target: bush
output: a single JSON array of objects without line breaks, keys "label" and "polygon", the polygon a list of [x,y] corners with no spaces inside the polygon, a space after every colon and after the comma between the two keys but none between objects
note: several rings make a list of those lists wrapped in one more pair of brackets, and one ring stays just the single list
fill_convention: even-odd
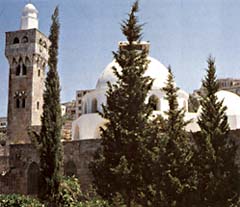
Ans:
[{"label": "bush", "polygon": [[45,205],[40,203],[39,201],[33,198],[26,196],[14,194],[10,194],[12,195],[0,195],[0,206],[3,207],[45,207]]},{"label": "bush", "polygon": [[[78,179],[74,177],[66,177],[60,185],[60,193],[58,203],[59,201],[58,206],[61,207],[110,207],[107,202],[103,200],[93,191],[90,192],[85,194],[82,193]],[[0,195],[0,207],[47,207],[52,205],[50,203],[45,205],[41,203],[36,199],[28,196],[13,194],[9,195]]]},{"label": "bush", "polygon": [[94,191],[87,193],[83,194],[81,190],[79,182],[77,178],[73,177],[65,177],[62,182],[60,186],[59,206],[68,207],[110,207],[107,203],[107,202],[98,197]]},{"label": "bush", "polygon": [[82,195],[81,188],[80,190],[80,185],[77,178],[73,177],[65,177],[60,185],[60,191],[59,204],[63,206],[73,207],[77,206],[77,204],[79,201]]}]

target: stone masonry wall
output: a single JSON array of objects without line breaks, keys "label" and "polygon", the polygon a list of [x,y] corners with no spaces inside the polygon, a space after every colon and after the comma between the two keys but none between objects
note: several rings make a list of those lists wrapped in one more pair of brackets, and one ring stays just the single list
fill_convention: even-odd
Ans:
[{"label": "stone masonry wall", "polygon": [[[0,193],[15,193],[28,194],[29,176],[29,166],[35,163],[35,165],[39,165],[39,158],[37,153],[32,144],[20,144],[16,145],[10,145],[9,169],[4,174],[0,175]],[[90,162],[93,158],[94,153],[100,146],[100,139],[91,139],[87,140],[83,140],[64,142],[64,169],[65,173],[70,175],[75,173],[75,176],[79,178],[82,188],[86,189],[90,183],[91,184],[92,177],[88,167]],[[240,130],[230,131],[230,136],[237,144],[239,146],[237,154],[236,161],[240,167]],[[6,157],[1,160],[0,158],[0,165],[6,161]]]},{"label": "stone masonry wall", "polygon": [[[33,163],[39,164],[39,158],[36,150],[33,145],[29,144],[17,144],[10,146],[9,169],[4,175],[0,175],[0,193],[15,193],[28,194],[28,178],[29,166]],[[84,140],[78,141],[64,142],[64,166],[67,166],[68,162],[74,163],[76,167],[76,171],[75,176],[79,178],[82,188],[86,189],[91,182],[91,176],[89,172],[88,165],[91,160],[92,160],[94,153],[99,146],[99,140],[90,139],[92,140]],[[65,171],[70,169],[64,169]],[[1,159],[0,162],[1,165]]]}]

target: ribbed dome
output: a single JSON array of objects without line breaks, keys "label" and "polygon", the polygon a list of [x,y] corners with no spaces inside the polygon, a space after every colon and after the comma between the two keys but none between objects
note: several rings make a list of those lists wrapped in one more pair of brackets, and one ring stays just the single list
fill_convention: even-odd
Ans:
[{"label": "ribbed dome", "polygon": [[[148,68],[145,73],[145,76],[149,76],[154,79],[152,89],[158,89],[162,88],[165,84],[167,80],[168,72],[167,68],[161,63],[157,60],[151,57],[147,57],[150,62],[148,66]],[[113,72],[113,65],[119,71],[121,71],[121,69],[117,62],[114,60],[110,63],[109,63],[102,73],[97,82],[96,88],[99,89],[107,88],[107,82],[114,83],[117,81],[117,78]]]}]

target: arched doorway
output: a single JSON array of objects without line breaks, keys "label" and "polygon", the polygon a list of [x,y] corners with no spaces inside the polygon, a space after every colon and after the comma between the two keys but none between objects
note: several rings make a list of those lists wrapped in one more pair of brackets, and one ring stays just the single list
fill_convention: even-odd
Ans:
[{"label": "arched doorway", "polygon": [[70,162],[69,160],[66,164],[65,162],[64,169],[64,173],[66,176],[70,176],[77,175],[77,168],[75,164],[71,159]]},{"label": "arched doorway", "polygon": [[39,188],[40,184],[39,186],[40,178],[40,172],[39,167],[37,163],[33,162],[34,163],[31,163],[28,169],[27,176],[27,193],[31,195],[37,195],[39,192]]}]

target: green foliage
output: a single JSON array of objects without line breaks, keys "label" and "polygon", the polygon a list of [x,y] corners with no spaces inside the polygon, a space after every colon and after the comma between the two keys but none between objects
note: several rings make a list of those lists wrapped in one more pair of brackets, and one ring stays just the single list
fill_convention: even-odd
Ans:
[{"label": "green foliage", "polygon": [[58,201],[60,207],[60,205],[62,206],[75,207],[79,202],[82,195],[81,188],[80,190],[80,185],[78,179],[74,177],[67,177],[63,179],[60,185],[60,191],[59,199]]},{"label": "green foliage", "polygon": [[49,71],[48,71],[45,83],[45,89],[43,97],[44,101],[43,108],[43,114],[41,118],[42,125],[41,130],[39,135],[34,132],[35,138],[35,143],[39,152],[40,156],[40,169],[42,177],[41,190],[40,197],[51,202],[53,206],[58,206],[56,200],[58,199],[62,174],[61,170],[63,157],[62,150],[61,135],[62,119],[61,115],[60,96],[60,86],[58,73],[57,69],[58,55],[58,50],[59,28],[60,27],[58,13],[58,8],[57,6],[52,17],[52,24],[50,29],[50,33],[49,40],[51,41],[51,45],[49,49],[49,59],[48,61]]},{"label": "green foliage", "polygon": [[175,207],[173,206],[183,207],[192,206],[191,197],[196,188],[196,173],[192,162],[193,150],[189,137],[184,128],[189,122],[184,121],[185,112],[183,109],[179,109],[177,98],[177,93],[178,89],[175,85],[173,76],[170,67],[167,83],[163,89],[166,94],[165,99],[168,101],[169,109],[166,113],[167,118],[159,117],[152,122],[152,139],[149,139],[148,150],[149,157],[146,161],[148,166],[147,171],[146,178],[149,177],[145,192],[145,198],[143,198],[143,206],[162,206]]},{"label": "green foliage", "polygon": [[197,145],[197,150],[195,160],[195,164],[197,168],[199,181],[197,198],[199,206],[204,206],[219,207],[217,206],[227,207],[233,205],[234,206],[239,198],[238,186],[239,184],[239,176],[237,167],[234,161],[235,159],[237,148],[233,141],[228,138],[229,127],[226,114],[225,115],[226,108],[223,104],[223,101],[218,101],[216,94],[219,88],[216,78],[215,60],[209,56],[207,74],[203,82],[203,86],[206,93],[203,96],[201,102],[201,113],[198,121],[201,131],[195,134],[195,137]]},{"label": "green foliage", "polygon": [[110,207],[107,202],[102,199],[93,191],[92,190],[88,192],[82,193],[78,179],[74,177],[64,177],[60,185],[60,194],[58,202],[58,206],[67,207]]},{"label": "green foliage", "polygon": [[118,79],[116,84],[109,84],[109,88],[107,92],[107,105],[103,107],[102,117],[108,120],[106,127],[101,129],[101,142],[102,148],[98,152],[94,161],[91,166],[92,172],[94,176],[94,183],[98,192],[102,197],[112,201],[119,192],[126,206],[133,206],[133,203],[138,200],[141,192],[141,188],[144,186],[142,178],[142,171],[146,169],[142,164],[143,154],[145,146],[144,142],[149,128],[149,117],[152,111],[151,106],[145,103],[146,98],[148,93],[151,88],[153,79],[143,76],[147,68],[149,62],[147,59],[148,52],[144,49],[137,49],[136,44],[140,44],[142,27],[138,23],[137,18],[135,14],[138,10],[138,2],[136,1],[133,5],[127,20],[122,23],[122,31],[128,41],[124,47],[113,53],[116,61],[122,70],[117,72],[117,68],[113,68],[114,73]]},{"label": "green foliage", "polygon": [[75,207],[109,207],[111,206],[107,203],[108,202],[100,199],[93,199],[90,201],[83,201],[78,203]]},{"label": "green foliage", "polygon": [[33,198],[26,196],[14,194],[10,195],[0,195],[0,206],[3,207],[44,207],[45,205],[40,203],[39,201]]},{"label": "green foliage", "polygon": [[200,105],[200,103],[197,97],[192,94],[189,95],[188,108],[189,112],[197,112]]}]

